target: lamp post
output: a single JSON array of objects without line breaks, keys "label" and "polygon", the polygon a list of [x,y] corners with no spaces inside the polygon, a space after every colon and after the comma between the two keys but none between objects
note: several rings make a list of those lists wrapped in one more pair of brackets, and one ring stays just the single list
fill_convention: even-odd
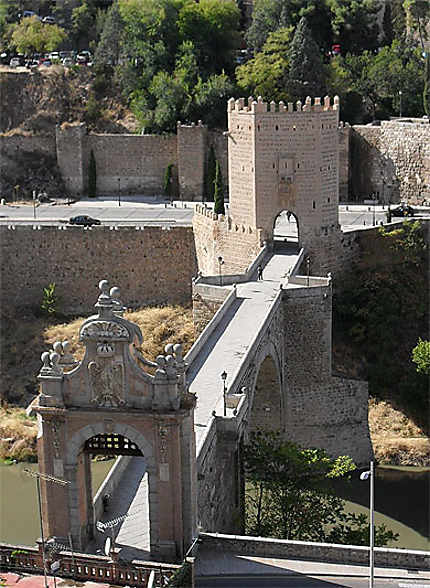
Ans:
[{"label": "lamp post", "polygon": [[227,415],[226,398],[226,393],[227,389],[226,386],[226,382],[227,374],[225,370],[224,370],[221,375],[221,378],[223,382],[223,399],[224,413],[224,417],[228,416]]},{"label": "lamp post", "polygon": [[306,258],[307,276],[307,285],[309,288],[310,278],[310,257],[308,257]]},{"label": "lamp post", "polygon": [[224,264],[224,260],[223,260],[222,256],[218,256],[219,272],[219,285],[221,286],[223,285],[222,276],[222,265]]},{"label": "lamp post", "polygon": [[370,542],[369,565],[369,588],[374,588],[374,464],[373,459],[370,463],[370,470],[363,472],[360,476],[360,480],[365,480],[369,479],[370,483],[370,537],[369,544]]},{"label": "lamp post", "polygon": [[402,116],[402,92],[400,89],[398,93],[399,95],[399,113],[400,119]]},{"label": "lamp post", "polygon": [[118,178],[118,205],[121,206],[121,193],[120,178]]},{"label": "lamp post", "polygon": [[36,478],[37,485],[38,501],[40,524],[42,547],[42,556],[44,576],[45,588],[49,588],[47,580],[46,569],[46,561],[45,544],[43,528],[43,523],[41,502],[40,479],[43,479],[44,481],[54,483],[63,486],[70,484],[70,482],[55,477],[50,475],[38,472],[25,468],[23,469],[24,473],[31,477]]}]

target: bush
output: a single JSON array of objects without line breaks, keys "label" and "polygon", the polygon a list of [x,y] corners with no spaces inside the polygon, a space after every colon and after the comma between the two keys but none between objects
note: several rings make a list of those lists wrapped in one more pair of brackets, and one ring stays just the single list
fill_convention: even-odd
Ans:
[{"label": "bush", "polygon": [[57,312],[58,297],[56,293],[56,283],[50,283],[47,287],[43,288],[43,297],[41,305],[41,309],[43,313],[49,316],[55,315]]},{"label": "bush", "polygon": [[91,150],[90,155],[89,165],[88,172],[88,196],[95,199],[97,190],[97,177],[96,162],[93,150]]}]

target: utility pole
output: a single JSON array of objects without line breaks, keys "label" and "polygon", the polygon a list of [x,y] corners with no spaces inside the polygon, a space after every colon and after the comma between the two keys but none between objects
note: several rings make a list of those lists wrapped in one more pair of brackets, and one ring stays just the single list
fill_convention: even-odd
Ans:
[{"label": "utility pole", "polygon": [[40,479],[45,481],[63,486],[70,484],[70,482],[55,477],[50,475],[41,473],[25,468],[23,469],[24,473],[29,476],[35,478],[37,483],[38,503],[39,510],[40,524],[42,547],[42,556],[45,588],[49,588],[47,580],[46,568],[46,564],[45,541],[43,527],[43,519],[41,501]]}]

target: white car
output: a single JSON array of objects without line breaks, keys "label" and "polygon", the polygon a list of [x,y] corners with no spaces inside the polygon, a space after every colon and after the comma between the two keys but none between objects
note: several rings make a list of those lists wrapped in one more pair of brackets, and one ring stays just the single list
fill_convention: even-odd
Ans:
[{"label": "white car", "polygon": [[21,66],[20,65],[20,59],[15,57],[10,60],[9,66],[13,68]]},{"label": "white car", "polygon": [[52,16],[45,16],[42,20],[43,23],[48,24],[55,24],[56,22],[55,18]]},{"label": "white car", "polygon": [[49,56],[49,59],[52,61],[60,61],[60,56],[58,52],[51,52]]}]

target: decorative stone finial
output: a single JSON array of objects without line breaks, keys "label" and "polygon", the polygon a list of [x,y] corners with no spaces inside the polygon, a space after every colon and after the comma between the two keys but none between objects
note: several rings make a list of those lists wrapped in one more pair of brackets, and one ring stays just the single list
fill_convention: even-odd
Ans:
[{"label": "decorative stone finial", "polygon": [[96,303],[95,307],[100,309],[99,312],[99,316],[104,317],[112,316],[112,311],[116,305],[113,301],[110,295],[109,286],[109,282],[106,280],[101,280],[98,286],[101,292]]},{"label": "decorative stone finial", "polygon": [[173,349],[174,347],[172,343],[170,343],[165,346],[165,352],[168,356],[169,355],[173,354]]},{"label": "decorative stone finial", "polygon": [[59,355],[61,357],[63,354],[63,346],[61,342],[60,341],[56,341],[53,345],[53,351]]}]

